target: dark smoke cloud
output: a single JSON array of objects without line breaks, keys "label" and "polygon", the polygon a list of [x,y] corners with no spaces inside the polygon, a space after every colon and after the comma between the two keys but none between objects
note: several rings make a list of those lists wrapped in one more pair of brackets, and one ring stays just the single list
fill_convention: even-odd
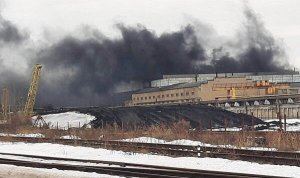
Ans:
[{"label": "dark smoke cloud", "polygon": [[279,42],[278,43],[265,27],[262,21],[258,17],[250,8],[246,7],[244,11],[246,21],[244,25],[242,30],[238,33],[236,41],[230,42],[230,46],[236,49],[240,49],[239,53],[235,56],[231,56],[229,52],[224,53],[223,48],[214,49],[212,54],[213,58],[212,63],[212,69],[216,72],[282,72],[288,69],[283,67],[287,64],[286,55],[284,49]]},{"label": "dark smoke cloud", "polygon": [[203,47],[198,42],[195,36],[195,32],[191,26],[187,26],[180,31],[173,33],[166,33],[158,36],[144,27],[140,26],[135,28],[122,25],[117,25],[123,37],[119,40],[101,39],[88,39],[82,40],[72,37],[67,37],[48,49],[41,52],[38,56],[37,62],[44,64],[45,68],[45,73],[51,74],[62,73],[63,77],[57,80],[64,78],[58,85],[64,85],[67,89],[68,95],[79,96],[85,96],[86,93],[91,92],[100,96],[104,93],[113,92],[114,88],[120,83],[125,83],[133,81],[144,82],[155,79],[160,78],[162,74],[168,74],[191,73],[196,71],[193,67],[193,62],[199,60],[204,60],[206,59]]},{"label": "dark smoke cloud", "polygon": [[[6,20],[0,15],[0,77],[0,98],[2,93],[2,88],[6,87],[10,89],[11,106],[11,110],[19,108],[24,102],[27,95],[25,94],[28,86],[28,78],[23,74],[18,71],[12,69],[7,66],[7,63],[16,63],[14,64],[23,63],[13,57],[18,52],[19,46],[24,44],[23,42],[27,40],[30,36],[25,31],[21,30],[14,24]],[[9,58],[7,54],[12,54]]]},{"label": "dark smoke cloud", "polygon": [[4,19],[0,16],[0,42],[5,43],[19,43],[28,38],[28,34],[25,32],[21,31],[13,24],[11,22]]},{"label": "dark smoke cloud", "polygon": [[[44,67],[39,93],[38,101],[39,105],[50,104],[60,106],[96,105],[109,103],[116,88],[127,83],[138,82],[147,82],[151,80],[160,78],[164,74],[203,73],[226,72],[267,72],[282,71],[286,70],[282,65],[286,63],[284,51],[270,33],[265,29],[264,25],[251,9],[245,7],[245,14],[246,20],[242,30],[236,34],[236,38],[212,49],[207,49],[204,42],[198,37],[201,36],[194,25],[189,25],[176,32],[165,33],[158,35],[154,32],[141,25],[130,27],[120,24],[117,27],[121,34],[121,38],[117,39],[111,39],[101,35],[97,35],[97,37],[90,37],[83,39],[75,36],[67,36],[56,43],[37,52],[36,57],[30,61],[30,67],[36,63],[41,63]],[[16,37],[10,37],[7,39],[22,39],[22,35],[12,35]],[[7,34],[21,34],[17,30]],[[0,30],[0,40],[5,38],[1,36]],[[98,34],[102,34],[96,30],[94,30]]]}]

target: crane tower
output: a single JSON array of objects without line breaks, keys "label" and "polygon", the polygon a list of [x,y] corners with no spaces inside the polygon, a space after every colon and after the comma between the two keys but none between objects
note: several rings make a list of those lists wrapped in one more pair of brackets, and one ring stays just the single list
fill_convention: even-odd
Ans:
[{"label": "crane tower", "polygon": [[33,110],[35,102],[38,86],[39,81],[41,73],[42,65],[40,64],[36,64],[34,67],[32,75],[32,78],[28,92],[28,94],[26,102],[24,109],[24,112],[25,116],[29,117],[33,114]]}]

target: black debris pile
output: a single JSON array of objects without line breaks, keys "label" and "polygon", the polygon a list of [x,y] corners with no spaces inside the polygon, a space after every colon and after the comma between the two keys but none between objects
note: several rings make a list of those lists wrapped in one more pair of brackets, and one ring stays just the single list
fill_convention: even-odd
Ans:
[{"label": "black debris pile", "polygon": [[229,128],[235,127],[248,126],[260,124],[264,123],[263,121],[257,118],[248,115],[242,114],[238,114],[221,109],[205,105],[170,105],[166,106],[152,106],[120,107],[110,108],[106,107],[96,108],[86,108],[76,109],[76,111],[92,115],[97,118],[91,122],[92,127],[97,128],[105,127],[109,125],[129,128],[138,127],[145,127],[153,125],[164,125],[168,126],[183,119],[190,122],[190,125],[194,128],[205,129],[209,129],[212,125],[214,129],[215,128],[224,128],[225,124]]}]

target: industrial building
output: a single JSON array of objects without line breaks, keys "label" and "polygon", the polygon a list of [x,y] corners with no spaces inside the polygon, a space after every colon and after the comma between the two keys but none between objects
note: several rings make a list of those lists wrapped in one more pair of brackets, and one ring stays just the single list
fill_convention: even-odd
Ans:
[{"label": "industrial building", "polygon": [[245,113],[263,119],[277,118],[278,111],[289,118],[300,118],[300,73],[295,71],[283,74],[273,73],[227,73],[205,74],[163,75],[162,79],[151,81],[150,87],[139,90],[133,93],[130,100],[125,104],[131,106],[159,105],[172,104],[195,103],[201,103],[223,108],[236,113]]},{"label": "industrial building", "polygon": [[209,101],[219,101],[231,99],[238,99],[255,97],[271,95],[284,94],[289,94],[292,92],[298,93],[298,91],[290,90],[291,89],[289,84],[280,83],[280,84],[271,83],[267,80],[255,80],[244,77],[216,77],[211,80],[192,82],[181,83],[177,84],[160,87],[153,87],[140,90],[136,92],[132,95],[132,99],[129,105],[146,105],[159,104],[182,103],[196,102]]},{"label": "industrial building", "polygon": [[293,71],[294,72],[289,72],[280,74],[278,73],[272,72],[250,73],[227,73],[205,74],[193,74],[171,75],[163,75],[163,78],[161,79],[151,81],[151,87],[161,87],[182,83],[203,82],[208,82],[206,81],[212,80],[219,77],[224,78],[231,78],[244,77],[247,79],[251,79],[254,81],[258,81],[265,80],[269,82],[270,83],[300,83],[300,76],[299,72]]}]

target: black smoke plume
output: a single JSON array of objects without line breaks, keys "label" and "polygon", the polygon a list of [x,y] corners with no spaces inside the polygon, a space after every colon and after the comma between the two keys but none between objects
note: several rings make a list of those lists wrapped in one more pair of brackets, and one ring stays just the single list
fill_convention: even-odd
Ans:
[{"label": "black smoke plume", "polygon": [[13,24],[9,21],[5,20],[1,15],[0,17],[0,42],[3,43],[19,43],[28,38],[28,34],[25,32],[20,30]]},{"label": "black smoke plume", "polygon": [[237,41],[231,42],[230,45],[236,49],[240,49],[239,53],[235,56],[230,56],[229,52],[226,54],[222,53],[222,47],[218,49],[213,49],[213,56],[215,57],[219,52],[222,55],[217,59],[213,57],[212,64],[212,68],[217,72],[282,72],[286,70],[283,66],[287,63],[286,59],[286,55],[283,47],[274,38],[270,33],[265,27],[263,23],[252,10],[246,7],[244,11],[246,21],[241,32],[237,36]]},{"label": "black smoke plume", "polygon": [[[286,70],[283,66],[286,62],[284,51],[280,45],[265,28],[264,25],[251,9],[245,8],[245,15],[246,20],[240,32],[237,33],[236,38],[218,46],[213,49],[208,49],[201,41],[198,37],[201,36],[193,24],[188,25],[176,32],[165,33],[158,35],[154,32],[141,25],[134,27],[129,27],[122,24],[116,25],[121,34],[121,38],[113,39],[102,36],[91,37],[82,39],[75,36],[67,36],[51,46],[38,51],[34,59],[30,60],[29,66],[39,63],[44,65],[38,100],[39,105],[49,104],[53,104],[57,106],[71,106],[94,105],[106,104],[111,102],[111,97],[117,88],[127,84],[147,82],[151,80],[160,78],[164,74],[208,73],[223,72],[281,72]],[[18,31],[13,30],[7,34],[15,34],[14,36],[7,39],[19,39]],[[1,36],[5,33],[0,31],[0,40],[7,38]]]}]

